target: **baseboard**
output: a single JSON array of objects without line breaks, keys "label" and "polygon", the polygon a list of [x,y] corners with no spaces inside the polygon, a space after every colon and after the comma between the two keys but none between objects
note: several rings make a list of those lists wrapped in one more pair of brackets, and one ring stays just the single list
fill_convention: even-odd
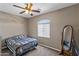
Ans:
[{"label": "baseboard", "polygon": [[51,49],[58,52],[61,52],[61,50],[48,46],[43,44],[38,44],[41,46]]}]

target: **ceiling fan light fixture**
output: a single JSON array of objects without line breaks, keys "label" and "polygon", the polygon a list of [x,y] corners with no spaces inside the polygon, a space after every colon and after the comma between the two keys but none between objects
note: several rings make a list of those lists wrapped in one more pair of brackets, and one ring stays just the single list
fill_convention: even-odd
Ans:
[{"label": "ceiling fan light fixture", "polygon": [[25,10],[25,13],[28,14],[28,10]]},{"label": "ceiling fan light fixture", "polygon": [[30,10],[29,14],[33,13],[31,12]]}]

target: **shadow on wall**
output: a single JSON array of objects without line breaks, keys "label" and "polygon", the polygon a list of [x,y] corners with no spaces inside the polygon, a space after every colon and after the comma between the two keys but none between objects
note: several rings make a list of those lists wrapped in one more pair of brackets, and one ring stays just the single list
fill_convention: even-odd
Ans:
[{"label": "shadow on wall", "polygon": [[2,37],[0,35],[0,57],[1,55],[1,45]]},{"label": "shadow on wall", "polygon": [[79,49],[79,29],[75,30],[75,31],[74,35],[77,46]]}]

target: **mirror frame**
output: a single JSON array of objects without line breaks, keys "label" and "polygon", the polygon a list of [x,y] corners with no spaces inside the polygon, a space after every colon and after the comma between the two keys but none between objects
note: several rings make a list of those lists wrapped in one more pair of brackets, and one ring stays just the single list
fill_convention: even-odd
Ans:
[{"label": "mirror frame", "polygon": [[72,46],[71,42],[72,44],[73,34],[73,27],[71,25],[67,25],[65,26],[64,26],[62,34],[61,47],[62,45],[61,49],[61,53],[59,54],[64,54],[63,50],[64,51],[66,51],[62,48],[64,47],[63,41],[65,40],[63,40],[64,30],[66,27],[70,26],[72,30],[71,37],[70,47],[68,51],[72,50],[71,49],[71,44]]}]

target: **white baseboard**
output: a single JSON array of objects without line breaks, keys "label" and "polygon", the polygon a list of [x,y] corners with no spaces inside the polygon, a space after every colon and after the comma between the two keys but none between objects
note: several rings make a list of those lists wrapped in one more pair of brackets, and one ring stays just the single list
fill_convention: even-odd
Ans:
[{"label": "white baseboard", "polygon": [[61,50],[48,46],[43,44],[38,44],[41,46],[51,49],[58,52],[61,52]]}]

